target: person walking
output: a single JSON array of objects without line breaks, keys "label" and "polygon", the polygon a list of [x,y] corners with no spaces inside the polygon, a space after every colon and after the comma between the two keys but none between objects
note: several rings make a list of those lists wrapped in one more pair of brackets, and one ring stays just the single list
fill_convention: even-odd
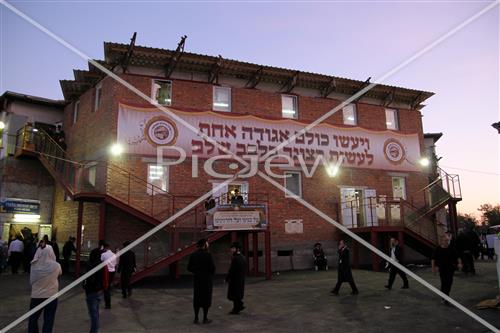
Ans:
[{"label": "person walking", "polygon": [[[122,293],[123,298],[131,297],[132,293],[132,290],[130,286],[130,280],[132,275],[136,270],[136,260],[135,253],[131,250],[130,250],[120,256],[119,264],[117,269],[120,274],[120,282]],[[131,241],[127,241],[123,243],[123,247],[130,245]]]},{"label": "person walking", "polygon": [[18,274],[18,270],[23,260],[24,246],[24,244],[20,235],[17,235],[15,240],[12,241],[9,246],[8,251],[9,263],[11,266],[12,274]]},{"label": "person walking", "polygon": [[208,317],[208,313],[212,300],[213,280],[213,276],[215,273],[215,265],[212,257],[208,250],[209,245],[206,239],[200,239],[197,243],[198,250],[190,256],[187,269],[194,275],[193,292],[194,323],[199,324],[199,312],[200,308],[203,308],[203,323],[208,324],[212,322]]},{"label": "person walking", "polygon": [[349,250],[344,240],[340,240],[338,246],[338,279],[336,284],[334,288],[330,293],[334,295],[338,295],[341,286],[343,282],[349,282],[352,291],[350,295],[357,295],[359,292],[356,286],[353,278],[351,269],[350,264],[350,259]]},{"label": "person walking", "polygon": [[[106,265],[87,278],[82,284],[86,294],[86,302],[89,315],[91,322],[89,333],[97,333],[99,328],[99,310],[100,296],[103,290],[105,290],[109,284],[109,279],[107,267]],[[87,271],[90,271],[101,264],[101,248],[96,248],[90,252]]]},{"label": "person walking", "polygon": [[233,302],[233,309],[228,313],[233,314],[238,314],[245,309],[243,302],[245,285],[246,267],[246,261],[245,257],[241,253],[241,248],[239,242],[235,242],[231,244],[230,250],[232,254],[232,258],[229,270],[225,280],[228,286],[227,298]]},{"label": "person walking", "polygon": [[[409,283],[406,274],[401,270],[395,266],[388,262],[387,263],[389,270],[389,277],[388,284],[384,287],[391,291],[396,275],[396,274],[400,276],[403,281],[402,289],[409,289]],[[391,236],[390,243],[391,247],[390,254],[391,259],[401,264],[402,256],[402,250],[399,244],[399,240]]]},{"label": "person walking", "polygon": [[76,248],[75,244],[76,238],[70,236],[67,242],[64,244],[62,253],[63,255],[63,264],[62,268],[64,273],[69,273],[70,260],[72,252],[76,253]]},{"label": "person walking", "polygon": [[106,262],[108,273],[109,280],[109,284],[104,290],[105,309],[111,309],[111,298],[112,286],[115,273],[116,266],[117,264],[116,255],[112,252],[108,243],[104,243],[104,251],[101,255],[101,261]]},{"label": "person walking", "polygon": [[[30,269],[30,283],[32,288],[31,295],[30,310],[34,308],[58,292],[59,288],[58,277],[63,273],[60,265],[56,260],[52,247],[48,245],[42,240],[31,264]],[[58,301],[56,298],[41,309],[30,316],[28,324],[28,333],[39,333],[38,320],[43,310],[43,324],[42,333],[52,333]]]},{"label": "person walking", "polygon": [[[441,290],[444,294],[449,295],[452,287],[454,273],[457,268],[459,269],[462,267],[462,263],[455,249],[450,247],[447,237],[442,237],[439,245],[434,251],[431,262],[432,266],[432,270],[435,275],[439,269],[439,273],[441,285]],[[448,304],[448,301],[442,299],[443,304]]]}]

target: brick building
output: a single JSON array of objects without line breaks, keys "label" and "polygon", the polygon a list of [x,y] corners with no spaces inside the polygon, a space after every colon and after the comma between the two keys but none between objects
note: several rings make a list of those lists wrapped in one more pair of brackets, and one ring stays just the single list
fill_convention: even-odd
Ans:
[{"label": "brick building", "polygon": [[[106,238],[114,247],[129,239],[134,239],[176,212],[201,195],[221,184],[225,180],[204,169],[205,162],[218,155],[219,149],[190,130],[189,125],[239,156],[264,155],[289,137],[365,87],[367,82],[254,64],[184,52],[184,38],[176,51],[111,43],[104,43],[105,60],[98,62],[143,93],[142,97],[89,63],[89,70],[74,70],[75,80],[60,81],[66,104],[63,123],[67,141],[67,152],[51,144],[43,133],[37,136],[36,155],[57,181],[55,190],[53,224],[60,240],[77,234],[82,253],[94,247],[99,239]],[[264,260],[259,259],[263,252],[269,257],[267,271],[312,268],[312,246],[321,241],[332,258],[339,234],[334,227],[294,200],[293,195],[300,196],[380,248],[385,248],[389,235],[398,236],[404,245],[406,258],[420,259],[435,245],[440,232],[453,226],[457,203],[460,199],[458,176],[449,175],[436,167],[433,171],[419,163],[427,155],[420,109],[432,93],[383,85],[377,85],[278,152],[291,157],[292,165],[272,168],[276,175],[287,175],[287,179],[275,178],[293,194],[287,194],[259,177],[240,178],[213,194],[218,205],[228,204],[237,189],[247,205],[263,205],[266,209],[267,229],[235,232],[205,230],[205,209],[201,203],[136,249],[142,267],[135,279],[169,268],[171,272],[182,272],[185,256],[193,251],[192,241],[206,235],[213,243],[212,250],[220,264],[227,263],[227,246],[231,238],[241,240],[249,258],[249,267],[255,271],[264,269]],[[178,147],[186,151],[186,158],[181,164],[157,165],[157,147]],[[379,260],[357,244],[352,244],[354,265],[369,264],[378,270]],[[300,163],[310,168],[321,155],[328,162],[343,161],[339,170],[329,174],[327,167],[320,166],[309,176]],[[213,160],[218,173],[230,173],[234,160]],[[451,219],[437,224],[436,214],[447,206]],[[179,152],[166,148],[162,153],[166,161],[176,161]],[[143,98],[149,97],[171,113],[165,114]],[[109,148],[117,144],[124,150],[122,154],[112,155]],[[197,170],[197,177],[192,177],[193,168]]]},{"label": "brick building", "polygon": [[27,124],[50,131],[55,130],[55,126],[63,121],[63,110],[66,102],[54,100],[7,91],[0,97],[1,127],[0,164],[0,232],[2,239],[6,241],[21,233],[25,236],[32,234],[52,236],[52,232],[54,184],[54,179],[37,159],[15,158],[16,146],[22,146],[23,131]]}]

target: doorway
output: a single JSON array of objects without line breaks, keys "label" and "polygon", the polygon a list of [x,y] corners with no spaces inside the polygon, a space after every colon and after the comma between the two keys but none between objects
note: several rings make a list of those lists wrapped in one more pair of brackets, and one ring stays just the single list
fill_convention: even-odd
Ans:
[{"label": "doorway", "polygon": [[[248,195],[249,191],[248,182],[233,182],[231,183],[219,188],[218,190],[214,190],[213,195],[212,195],[218,205],[229,204],[231,203],[231,199],[235,194],[237,190],[243,198],[243,201],[246,205],[248,202]],[[213,189],[219,186],[222,182],[212,182]]]},{"label": "doorway", "polygon": [[342,223],[349,228],[370,227],[378,225],[378,220],[376,212],[376,191],[372,189],[358,187],[356,188],[345,187],[340,189],[341,195],[341,209]]}]

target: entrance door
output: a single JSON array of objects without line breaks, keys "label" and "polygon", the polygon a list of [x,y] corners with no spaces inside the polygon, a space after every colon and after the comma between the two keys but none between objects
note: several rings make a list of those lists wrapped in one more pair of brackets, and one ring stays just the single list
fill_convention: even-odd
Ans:
[{"label": "entrance door", "polygon": [[222,183],[215,183],[215,182],[211,185],[213,185],[213,190],[214,190],[212,196],[214,198],[217,205],[223,204],[227,204],[228,202],[227,194],[228,192],[228,186],[226,185],[216,190],[214,189],[221,184]]},{"label": "entrance door", "polygon": [[353,188],[341,188],[341,208],[342,222],[345,227],[351,228],[357,226],[357,222],[358,208],[356,200],[356,190]]},{"label": "entrance door", "polygon": [[[213,197],[216,201],[217,204],[229,204],[236,191],[237,190],[243,198],[244,203],[247,204],[248,202],[248,182],[237,182],[235,183],[231,183],[217,190],[217,192],[214,192]],[[216,183],[213,183],[213,188],[214,188],[221,184],[220,182]]]}]

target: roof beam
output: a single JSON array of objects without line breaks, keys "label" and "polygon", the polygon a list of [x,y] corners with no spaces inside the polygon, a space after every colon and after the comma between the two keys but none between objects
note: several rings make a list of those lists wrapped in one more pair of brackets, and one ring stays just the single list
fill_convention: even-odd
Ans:
[{"label": "roof beam", "polygon": [[174,53],[170,59],[168,64],[165,68],[165,74],[166,78],[169,78],[175,69],[179,60],[184,52],[185,45],[185,41],[187,37],[187,35],[183,35],[185,36],[182,36],[180,41]]},{"label": "roof beam", "polygon": [[293,76],[289,78],[281,88],[280,91],[284,92],[285,93],[289,93],[294,89],[298,82],[299,71],[296,71]]},{"label": "roof beam", "polygon": [[421,102],[421,98],[423,94],[421,91],[417,96],[410,104],[411,109],[416,109],[416,108],[420,103]]},{"label": "roof beam", "polygon": [[[359,93],[362,90],[369,86],[371,83],[370,84],[371,77],[368,77],[368,78],[365,82],[361,84],[358,90],[355,94]],[[368,91],[365,92],[361,94],[356,98],[351,102],[354,103],[355,103],[359,101]]]},{"label": "roof beam", "polygon": [[245,86],[247,88],[255,88],[260,82],[262,78],[263,68],[263,66],[261,66],[258,70],[254,72],[248,81]]},{"label": "roof beam", "polygon": [[217,61],[213,64],[211,69],[209,73],[208,82],[211,83],[218,83],[220,69],[221,69],[223,63],[223,59],[221,55],[219,55]]},{"label": "roof beam", "polygon": [[393,88],[393,90],[387,94],[383,101],[382,102],[382,106],[387,107],[394,101],[396,88]]},{"label": "roof beam", "polygon": [[336,90],[336,82],[335,77],[332,77],[330,81],[322,88],[321,87],[320,93],[323,98],[325,98],[329,95]]},{"label": "roof beam", "polygon": [[137,34],[135,31],[132,37],[126,53],[120,62],[122,67],[123,73],[126,73],[129,63],[133,53],[135,47],[135,43]]}]

